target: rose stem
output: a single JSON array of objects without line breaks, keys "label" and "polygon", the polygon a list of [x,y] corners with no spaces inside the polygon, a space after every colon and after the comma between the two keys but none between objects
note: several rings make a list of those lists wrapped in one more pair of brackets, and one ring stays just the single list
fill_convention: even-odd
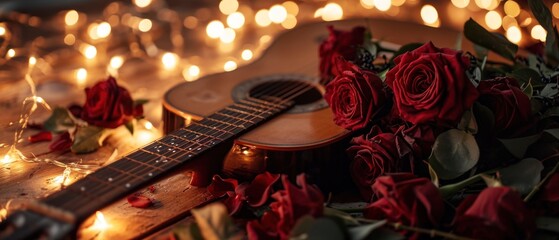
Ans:
[{"label": "rose stem", "polygon": [[[524,202],[526,202],[530,201],[533,196],[538,192],[543,185],[553,174],[559,170],[559,160],[555,165],[553,169],[534,187],[524,199]],[[543,161],[548,159],[551,157],[557,157],[557,155],[553,155],[541,161]]]},{"label": "rose stem", "polygon": [[[403,230],[415,232],[423,234],[426,234],[432,237],[439,236],[437,237],[442,237],[447,239],[460,240],[473,240],[473,239],[456,235],[451,233],[441,231],[434,229],[428,229],[420,228],[404,225],[398,222],[396,223],[390,222],[385,223],[396,230]],[[359,221],[369,223],[376,223],[377,221],[368,219],[358,218]]]}]

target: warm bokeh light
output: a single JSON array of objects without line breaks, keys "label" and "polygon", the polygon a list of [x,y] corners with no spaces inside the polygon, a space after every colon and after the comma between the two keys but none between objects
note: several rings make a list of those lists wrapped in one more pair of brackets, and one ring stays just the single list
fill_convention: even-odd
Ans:
[{"label": "warm bokeh light", "polygon": [[53,181],[56,184],[66,186],[70,184],[70,179],[71,169],[69,168],[65,168],[65,169],[61,175],[54,178]]},{"label": "warm bokeh light", "polygon": [[280,24],[286,29],[290,29],[294,28],[297,24],[297,20],[296,17],[290,14],[289,13],[285,21]]},{"label": "warm bokeh light", "polygon": [[90,228],[90,229],[99,231],[103,231],[109,228],[110,226],[108,222],[106,220],[102,212],[101,211],[97,211],[96,214],[96,218],[93,224]]},{"label": "warm bokeh light", "polygon": [[199,77],[200,73],[200,69],[199,67],[195,65],[191,65],[191,66],[183,70],[182,74],[184,79],[187,81],[193,81],[197,79]]},{"label": "warm bokeh light", "polygon": [[520,42],[522,38],[522,34],[520,30],[517,26],[512,26],[508,28],[506,32],[506,36],[508,40],[514,43],[518,43]]},{"label": "warm bokeh light", "polygon": [[245,16],[240,12],[234,12],[227,17],[227,22],[228,26],[234,29],[238,29],[242,27],[244,25],[245,21]]},{"label": "warm bokeh light", "polygon": [[99,39],[98,33],[97,28],[98,30],[98,23],[92,22],[94,23],[89,24],[88,29],[87,27],[87,32],[90,38],[94,40]]},{"label": "warm bokeh light", "polygon": [[554,17],[559,19],[559,2],[557,2],[552,5],[552,9],[551,10]]},{"label": "warm bokeh light", "polygon": [[0,36],[2,36],[6,35],[7,30],[6,29],[4,25],[0,25]]},{"label": "warm bokeh light", "polygon": [[222,22],[218,20],[213,20],[207,25],[206,30],[207,35],[211,38],[215,39],[220,37],[223,33],[225,27],[224,26]]},{"label": "warm bokeh light", "polygon": [[532,38],[537,39],[543,42],[547,41],[546,40],[547,33],[545,29],[540,25],[535,25],[531,30],[531,34]]},{"label": "warm bokeh light", "polygon": [[79,16],[78,12],[74,10],[69,10],[65,15],[65,24],[69,26],[73,26],[73,25],[77,24],[78,20],[79,20]]},{"label": "warm bokeh light", "polygon": [[97,54],[97,50],[95,46],[89,45],[84,45],[82,53],[87,59],[91,59],[95,58]]},{"label": "warm bokeh light", "polygon": [[515,18],[509,16],[505,16],[504,18],[503,16],[502,25],[503,29],[507,30],[509,28],[512,26],[518,26],[518,24]]},{"label": "warm bokeh light", "polygon": [[520,8],[519,4],[514,1],[510,0],[508,1],[506,1],[504,5],[504,11],[506,15],[513,17],[517,17],[520,13]]},{"label": "warm bokeh light", "polygon": [[221,0],[219,4],[219,9],[223,14],[228,15],[237,11],[239,7],[239,4],[237,0]]},{"label": "warm bokeh light", "polygon": [[37,62],[37,58],[33,56],[31,56],[28,61],[29,67],[33,67]]},{"label": "warm bokeh light", "polygon": [[241,56],[243,60],[247,61],[251,59],[252,59],[253,55],[253,52],[251,50],[247,49],[246,49],[242,52]]},{"label": "warm bokeh light", "polygon": [[465,8],[469,5],[470,1],[471,0],[453,0],[451,1],[454,6],[458,8]]},{"label": "warm bokeh light", "polygon": [[7,56],[8,58],[12,58],[14,57],[16,53],[14,49],[9,49],[7,52]]},{"label": "warm bokeh light", "polygon": [[73,45],[75,43],[76,39],[74,35],[72,34],[67,34],[64,38],[64,43],[67,45]]},{"label": "warm bokeh light", "polygon": [[179,58],[178,57],[175,53],[167,52],[162,55],[161,60],[162,63],[164,68],[168,70],[174,69],[177,66]]},{"label": "warm bokeh light", "polygon": [[78,68],[80,69],[76,70],[75,75],[77,85],[81,87],[85,85],[87,78],[88,73],[86,69],[82,68]]},{"label": "warm bokeh light", "polygon": [[361,6],[367,9],[371,9],[374,8],[374,4],[373,0],[360,0],[360,4],[363,5]]},{"label": "warm bokeh light", "polygon": [[429,24],[433,24],[437,22],[438,18],[438,13],[436,9],[431,5],[427,4],[422,7],[420,12],[422,20],[426,23]]},{"label": "warm bokeh light", "polygon": [[290,1],[285,1],[287,2],[283,2],[282,4],[285,8],[288,14],[295,16],[297,16],[299,12],[299,7],[296,2]]},{"label": "warm bokeh light", "polygon": [[485,21],[487,26],[491,29],[495,30],[500,28],[502,24],[502,19],[499,13],[495,11],[488,11],[485,16]]},{"label": "warm bokeh light", "polygon": [[374,5],[377,9],[381,11],[385,11],[389,10],[392,4],[391,5],[391,0],[374,0]]},{"label": "warm bokeh light", "polygon": [[226,43],[230,43],[234,41],[236,37],[236,32],[231,28],[225,28],[223,31],[221,36],[220,37],[221,42]]},{"label": "warm bokeh light", "polygon": [[124,61],[123,57],[121,56],[113,56],[110,60],[110,67],[114,69],[118,69],[123,65]]},{"label": "warm bokeh light", "polygon": [[269,9],[268,14],[269,19],[274,23],[280,23],[284,21],[286,19],[287,15],[287,11],[284,6],[280,5],[274,5]]},{"label": "warm bokeh light", "polygon": [[142,32],[147,32],[151,30],[152,28],[152,21],[149,19],[142,19],[138,24],[138,30]]},{"label": "warm bokeh light", "polygon": [[107,22],[100,22],[96,29],[96,34],[98,38],[105,38],[109,36],[111,32],[111,25]]},{"label": "warm bokeh light", "polygon": [[189,16],[184,19],[183,24],[186,28],[191,29],[195,29],[198,25],[198,19],[196,17],[192,16]]},{"label": "warm bokeh light", "polygon": [[479,8],[486,9],[490,7],[492,3],[490,3],[494,0],[475,0],[475,3]]},{"label": "warm bokeh light", "polygon": [[223,69],[227,72],[235,70],[237,67],[237,63],[235,61],[229,60],[231,61],[227,61],[224,65]]},{"label": "warm bokeh light", "polygon": [[407,0],[392,0],[392,4],[393,6],[397,6],[398,7],[403,5],[406,1]]},{"label": "warm bokeh light", "polygon": [[264,27],[269,26],[271,23],[271,21],[269,17],[269,11],[266,9],[262,9],[258,11],[255,16],[255,20],[257,24],[258,25]]},{"label": "warm bokeh light", "polygon": [[152,3],[152,0],[133,0],[134,4],[139,7],[142,8],[144,8],[148,6]]},{"label": "warm bokeh light", "polygon": [[343,10],[341,6],[339,4],[335,3],[329,3],[323,8],[322,9],[320,15],[324,21],[333,21],[342,19],[343,15]]}]

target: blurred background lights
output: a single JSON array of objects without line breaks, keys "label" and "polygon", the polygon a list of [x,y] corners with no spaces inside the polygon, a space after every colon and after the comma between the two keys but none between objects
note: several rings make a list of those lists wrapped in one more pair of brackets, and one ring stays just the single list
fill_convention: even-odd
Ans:
[{"label": "blurred background lights", "polygon": [[84,56],[88,59],[92,59],[96,57],[97,53],[97,50],[95,46],[89,45],[85,45],[82,52]]},{"label": "blurred background lights", "polygon": [[508,1],[506,1],[504,5],[504,11],[506,15],[513,17],[517,17],[520,13],[520,8],[519,4],[514,1],[510,0]]},{"label": "blurred background lights", "polygon": [[280,24],[286,29],[290,29],[294,28],[297,24],[297,20],[295,16],[289,14],[285,20]]},{"label": "blurred background lights", "polygon": [[360,0],[360,4],[365,8],[367,9],[371,9],[374,8],[374,4],[373,0]]},{"label": "blurred background lights", "polygon": [[268,14],[271,21],[271,22],[276,23],[280,23],[284,21],[286,19],[287,15],[287,11],[284,6],[280,5],[273,5],[269,10]]},{"label": "blurred background lights", "polygon": [[506,36],[508,40],[514,43],[518,43],[520,42],[522,38],[522,34],[520,30],[517,26],[512,26],[508,28],[506,32]]},{"label": "blurred background lights", "polygon": [[428,24],[433,24],[437,22],[438,18],[438,13],[436,9],[431,5],[427,4],[428,5],[424,5],[421,9],[420,14],[423,21]]},{"label": "blurred background lights", "polygon": [[87,70],[83,68],[79,68],[75,73],[76,80],[78,85],[83,86],[85,83],[87,79]]},{"label": "blurred background lights", "polygon": [[475,4],[480,8],[484,9],[488,9],[490,7],[491,3],[492,0],[475,0]]},{"label": "blurred background lights", "polygon": [[96,30],[96,34],[98,38],[105,38],[109,36],[111,32],[111,27],[109,23],[107,22],[102,22],[97,26]]},{"label": "blurred background lights", "polygon": [[247,49],[246,49],[242,52],[241,56],[243,60],[247,61],[251,59],[252,59],[253,55],[253,52],[251,50]]},{"label": "blurred background lights", "polygon": [[500,28],[502,24],[502,19],[499,13],[495,11],[490,11],[486,13],[485,17],[485,21],[488,27],[491,29],[495,30]]},{"label": "blurred background lights", "polygon": [[299,7],[296,2],[291,1],[287,1],[283,3],[282,2],[282,6],[284,6],[288,14],[295,16],[297,16],[299,12]]},{"label": "blurred background lights", "polygon": [[559,19],[559,2],[557,2],[553,4],[551,10],[554,17]]},{"label": "blurred background lights", "polygon": [[458,8],[465,8],[469,5],[470,1],[471,0],[453,0],[451,1],[454,6]]},{"label": "blurred background lights", "polygon": [[391,0],[374,0],[373,2],[375,7],[379,10],[382,11],[386,11],[390,9],[391,5]]},{"label": "blurred background lights", "polygon": [[222,35],[224,30],[224,26],[223,23],[218,20],[213,20],[208,24],[206,28],[206,32],[209,37],[214,39],[218,38]]},{"label": "blurred background lights", "polygon": [[235,61],[229,60],[231,61],[227,61],[224,65],[223,69],[228,72],[231,71],[235,70],[237,67],[237,63]]},{"label": "blurred background lights", "polygon": [[271,24],[271,21],[269,17],[269,11],[266,9],[262,9],[257,12],[255,16],[255,20],[257,24],[258,25],[264,27],[265,27]]},{"label": "blurred background lights", "polygon": [[142,19],[138,24],[138,30],[142,32],[147,32],[151,30],[152,26],[152,21],[149,19]]},{"label": "blurred background lights", "polygon": [[237,0],[222,0],[219,4],[219,8],[220,12],[226,15],[232,14],[233,13],[237,11],[239,7],[239,4]]},{"label": "blurred background lights", "polygon": [[144,8],[150,5],[152,1],[150,0],[133,0],[134,3],[137,7]]},{"label": "blurred background lights", "polygon": [[118,69],[123,65],[124,61],[123,57],[121,56],[113,56],[110,60],[110,67],[114,69]]},{"label": "blurred background lights", "polygon": [[77,24],[78,20],[79,20],[79,16],[78,12],[74,10],[69,10],[65,15],[65,24],[69,26],[73,26],[73,25]]},{"label": "blurred background lights", "polygon": [[234,12],[227,17],[227,22],[228,26],[234,29],[238,29],[242,27],[243,26],[245,22],[245,18],[243,14],[240,12]]},{"label": "blurred background lights", "polygon": [[234,41],[236,36],[236,35],[235,31],[231,28],[225,28],[223,31],[221,36],[220,37],[221,42],[226,43],[230,43]]},{"label": "blurred background lights", "polygon": [[63,40],[65,44],[69,45],[73,45],[75,43],[75,39],[76,40],[74,35],[72,34],[67,34],[64,38],[64,40]]},{"label": "blurred background lights", "polygon": [[535,25],[531,30],[531,34],[532,38],[537,39],[545,43],[547,34],[545,29],[540,25]]},{"label": "blurred background lights", "polygon": [[200,73],[200,69],[199,67],[195,65],[191,65],[190,67],[184,69],[182,73],[184,79],[188,81],[193,81],[197,79],[199,77]]},{"label": "blurred background lights", "polygon": [[7,52],[7,56],[10,58],[13,58],[14,57],[16,53],[14,49],[9,49]]},{"label": "blurred background lights", "polygon": [[5,35],[7,31],[5,27],[2,25],[0,27],[0,36],[4,36]]},{"label": "blurred background lights", "polygon": [[391,2],[393,6],[398,6],[398,7],[403,5],[406,1],[407,0],[392,0]]},{"label": "blurred background lights", "polygon": [[339,4],[335,3],[329,3],[320,11],[320,15],[324,21],[333,21],[342,19],[343,15],[343,10],[341,6]]},{"label": "blurred background lights", "polygon": [[168,53],[163,54],[161,58],[162,63],[164,68],[168,70],[174,69],[177,65],[178,63],[178,56],[175,54],[170,52],[166,52]]},{"label": "blurred background lights", "polygon": [[94,40],[99,39],[98,32],[98,23],[92,23],[88,26],[87,31],[87,32],[90,38]]}]

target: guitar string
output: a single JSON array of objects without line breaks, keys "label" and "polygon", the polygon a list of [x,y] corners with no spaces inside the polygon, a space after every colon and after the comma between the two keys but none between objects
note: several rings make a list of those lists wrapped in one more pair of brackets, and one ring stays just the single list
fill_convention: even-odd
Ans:
[{"label": "guitar string", "polygon": [[[286,88],[279,92],[281,95],[279,96],[281,100],[278,102],[268,100],[266,101],[275,104],[279,103],[283,104],[286,102],[290,101],[299,95],[313,88],[314,86],[301,83],[298,83],[294,89]],[[138,178],[145,181],[149,179],[144,179],[137,174],[138,170],[146,170],[151,171],[159,167],[148,164],[145,160],[137,159],[148,166],[144,166],[144,164],[134,164],[135,168],[131,169],[120,169],[128,172],[134,176],[129,176],[123,177],[127,179],[120,178],[122,180],[129,181],[135,178]],[[109,184],[101,179],[96,179],[101,181],[102,184],[98,184],[97,186],[101,187],[102,189],[87,190],[92,194],[87,195],[97,196],[95,192],[96,190],[100,194],[105,191],[105,194],[107,190],[103,188],[114,188],[116,184]],[[268,94],[270,92],[275,90],[271,88],[268,88],[255,93],[253,97],[257,98]],[[246,117],[242,117],[240,113],[232,117],[241,117],[246,120],[236,120],[233,124],[239,123],[239,121],[243,121],[243,124],[247,124]],[[199,133],[206,134],[211,134],[215,137],[215,133],[211,133],[219,130],[211,129],[208,131],[202,131]],[[193,142],[184,142],[184,144],[175,146],[180,150],[192,143]],[[220,126],[222,130],[224,126],[223,123],[216,122],[209,127],[215,127]],[[154,160],[158,158],[158,157],[154,152],[148,151],[146,153],[156,157],[155,159],[149,159]],[[268,107],[264,105],[264,109],[269,110],[274,109],[274,106]],[[234,130],[235,127],[226,125],[227,130]],[[75,201],[71,201],[77,206],[81,206],[81,203]],[[151,145],[154,143],[161,143],[165,138],[153,142]],[[183,154],[177,158],[183,157],[189,153],[187,152]],[[127,156],[131,156],[133,153],[122,158],[123,158],[133,159]],[[220,133],[218,137],[220,137],[227,133]],[[174,155],[168,157],[173,160],[175,157]],[[248,121],[256,120],[254,116]],[[203,141],[204,140],[209,140],[209,137],[204,137]],[[258,104],[262,107],[262,104],[255,102],[251,103]],[[206,142],[199,145],[201,146],[209,142]],[[261,114],[257,114],[257,116],[262,116]],[[162,167],[167,168],[167,165]],[[232,127],[234,129],[227,129]],[[210,119],[212,122],[212,118],[207,118]],[[174,165],[180,164],[180,162]],[[135,175],[133,171],[136,171]],[[140,148],[145,150],[145,148]],[[195,152],[191,154],[196,154]],[[139,152],[140,150],[135,152]],[[235,104],[231,105],[234,106]]]}]

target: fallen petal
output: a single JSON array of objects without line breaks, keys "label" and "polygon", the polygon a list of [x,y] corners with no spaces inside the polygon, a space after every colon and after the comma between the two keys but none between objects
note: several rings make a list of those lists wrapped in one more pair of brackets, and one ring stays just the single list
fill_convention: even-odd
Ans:
[{"label": "fallen petal", "polygon": [[208,187],[207,189],[209,193],[210,193],[215,197],[222,197],[224,196],[230,191],[234,192],[236,188],[238,185],[238,181],[235,179],[230,178],[228,179],[223,179],[218,175],[214,175],[214,176],[211,183]]},{"label": "fallen petal", "polygon": [[250,206],[257,207],[262,205],[267,202],[268,199],[271,194],[271,192],[273,184],[279,180],[280,176],[279,174],[272,174],[268,172],[257,175],[249,186],[245,188],[244,194],[246,197],[246,199]]},{"label": "fallen petal", "polygon": [[140,208],[145,208],[150,207],[153,203],[151,199],[140,194],[134,194],[127,197],[127,199],[128,203],[133,207]]},{"label": "fallen petal", "polygon": [[41,142],[46,141],[51,141],[52,139],[52,133],[49,131],[43,131],[28,137],[28,141],[31,143]]}]

